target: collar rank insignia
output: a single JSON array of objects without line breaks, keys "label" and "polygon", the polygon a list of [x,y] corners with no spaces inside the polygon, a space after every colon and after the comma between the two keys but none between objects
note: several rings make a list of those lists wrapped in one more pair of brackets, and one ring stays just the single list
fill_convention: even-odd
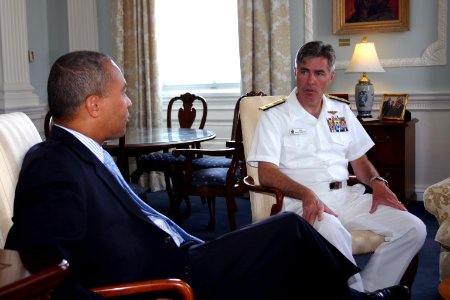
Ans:
[{"label": "collar rank insignia", "polygon": [[340,102],[342,102],[350,105],[350,101],[346,99],[332,95],[328,94],[325,95],[330,99],[335,100],[336,100]]},{"label": "collar rank insignia", "polygon": [[259,110],[265,111],[271,108],[286,102],[286,98],[284,98],[286,97],[282,98],[266,105],[259,107]]}]

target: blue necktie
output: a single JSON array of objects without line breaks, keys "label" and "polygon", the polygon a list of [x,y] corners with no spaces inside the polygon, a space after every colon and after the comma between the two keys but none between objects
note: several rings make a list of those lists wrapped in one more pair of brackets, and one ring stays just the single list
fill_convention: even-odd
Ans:
[{"label": "blue necktie", "polygon": [[104,164],[108,169],[116,178],[120,184],[124,189],[130,196],[133,201],[140,209],[144,214],[148,216],[150,220],[163,230],[171,235],[175,242],[179,245],[184,241],[193,240],[199,242],[203,242],[203,241],[187,233],[170,219],[160,213],[147,204],[141,199],[137,196],[124,179],[121,173],[116,164],[111,156],[107,151],[103,150],[104,156]]}]

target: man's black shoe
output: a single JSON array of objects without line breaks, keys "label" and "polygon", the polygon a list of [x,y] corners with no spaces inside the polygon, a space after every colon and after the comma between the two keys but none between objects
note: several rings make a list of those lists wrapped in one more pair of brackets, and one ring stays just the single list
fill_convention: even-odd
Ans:
[{"label": "man's black shoe", "polygon": [[383,289],[377,290],[373,292],[367,293],[366,299],[381,300],[388,300],[392,299],[397,300],[409,300],[410,298],[410,291],[408,287],[401,285],[397,285],[389,287]]}]

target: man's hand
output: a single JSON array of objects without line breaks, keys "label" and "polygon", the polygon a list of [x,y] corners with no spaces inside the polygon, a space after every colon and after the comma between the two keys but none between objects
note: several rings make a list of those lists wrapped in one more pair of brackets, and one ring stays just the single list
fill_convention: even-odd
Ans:
[{"label": "man's hand", "polygon": [[323,212],[328,213],[337,217],[337,214],[335,213],[322,202],[317,196],[314,192],[311,191],[302,199],[303,203],[303,217],[309,224],[313,225],[317,217],[318,222],[323,220]]},{"label": "man's hand", "polygon": [[260,161],[258,165],[258,174],[261,185],[265,186],[274,187],[283,191],[285,195],[295,199],[300,199],[303,203],[303,217],[311,226],[317,218],[319,221],[323,220],[323,213],[328,213],[337,217],[335,213],[323,203],[313,191],[306,187],[296,182],[280,171],[277,165],[270,163]]},{"label": "man's hand", "polygon": [[379,205],[384,205],[392,207],[401,210],[405,211],[407,210],[403,204],[399,201],[397,197],[390,189],[385,182],[377,180],[372,181],[372,191],[373,189],[372,198],[372,204],[371,208],[369,212],[374,213],[377,209]]}]

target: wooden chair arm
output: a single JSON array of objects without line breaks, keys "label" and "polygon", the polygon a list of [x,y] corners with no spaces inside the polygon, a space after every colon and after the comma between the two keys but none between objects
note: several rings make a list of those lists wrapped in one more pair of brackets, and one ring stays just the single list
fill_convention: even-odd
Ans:
[{"label": "wooden chair arm", "polygon": [[[58,265],[54,265],[41,269],[43,265],[38,267],[33,265],[31,269],[25,262],[22,267],[20,263],[20,259],[16,259],[16,252],[11,250],[2,250],[0,255],[2,258],[0,265],[10,266],[12,270],[2,273],[4,277],[0,291],[0,299],[8,300],[9,299],[50,299],[53,289],[57,286],[62,283],[65,278],[69,275],[69,264],[64,260]],[[34,266],[37,270],[32,270]]]},{"label": "wooden chair arm", "polygon": [[229,148],[237,148],[238,143],[240,145],[241,145],[243,144],[234,140],[228,140],[227,142],[226,140],[225,146]]},{"label": "wooden chair arm", "polygon": [[270,215],[274,215],[280,212],[282,208],[284,193],[280,190],[276,188],[259,185],[256,185],[253,178],[250,176],[245,176],[243,180],[245,186],[251,191],[262,193],[269,193],[274,195],[276,199],[276,203],[272,206]]},{"label": "wooden chair arm", "polygon": [[91,289],[94,292],[106,298],[136,294],[153,292],[166,291],[175,291],[184,300],[193,300],[194,296],[193,292],[190,286],[184,281],[177,279],[160,279],[158,280],[150,280],[146,281],[129,283],[99,287]]}]

